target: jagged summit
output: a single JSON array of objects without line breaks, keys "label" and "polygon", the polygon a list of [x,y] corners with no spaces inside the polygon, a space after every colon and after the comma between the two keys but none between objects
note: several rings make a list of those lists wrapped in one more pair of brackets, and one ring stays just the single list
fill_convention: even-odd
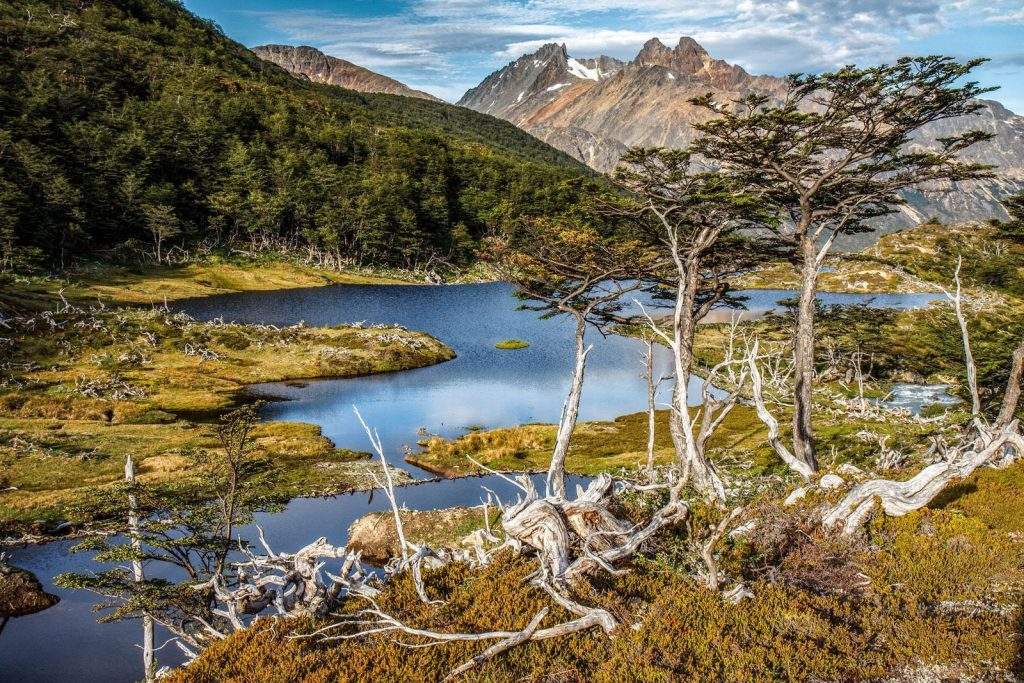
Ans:
[{"label": "jagged summit", "polygon": [[[632,60],[624,61],[609,57],[582,58],[571,56],[565,45],[550,43],[508,64],[465,93],[459,104],[506,119],[600,171],[612,170],[626,149],[632,145],[683,147],[692,142],[695,124],[707,120],[711,113],[690,103],[691,98],[711,92],[722,100],[735,99],[754,91],[778,99],[788,86],[782,77],[752,75],[740,66],[713,57],[694,37],[681,36],[672,48],[655,36],[647,41]],[[915,196],[905,210],[909,223],[931,216],[953,219],[1003,215],[997,197],[1024,187],[1024,119],[994,103],[986,103],[986,109],[973,121],[942,121],[922,131],[918,139],[923,145],[938,146],[938,138],[970,124],[994,132],[996,140],[973,147],[969,154],[973,160],[998,165],[1002,178],[934,196]]]},{"label": "jagged summit", "polygon": [[648,40],[641,49],[632,62],[639,65],[665,65],[670,59],[672,52],[659,38],[655,37]]},{"label": "jagged summit", "polygon": [[548,43],[510,63],[486,78],[480,85],[467,91],[458,104],[517,122],[517,112],[527,112],[554,100],[564,91],[582,82],[599,82],[618,72],[625,62],[604,55],[588,59],[577,59],[570,56],[564,44]]}]

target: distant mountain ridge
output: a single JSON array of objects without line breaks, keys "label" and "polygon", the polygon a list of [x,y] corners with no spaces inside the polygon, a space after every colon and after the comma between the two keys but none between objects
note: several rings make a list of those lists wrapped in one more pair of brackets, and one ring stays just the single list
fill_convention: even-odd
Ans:
[{"label": "distant mountain ridge", "polygon": [[[564,45],[548,44],[493,73],[465,93],[459,104],[509,121],[600,171],[611,172],[626,149],[636,145],[680,148],[691,143],[695,134],[694,125],[712,118],[709,110],[690,104],[690,98],[712,92],[720,99],[736,99],[754,91],[781,98],[787,89],[786,79],[750,74],[741,67],[713,57],[694,39],[683,36],[672,49],[655,37],[646,42],[634,59],[627,62],[606,56],[586,59],[570,57]],[[934,146],[939,137],[974,128],[994,133],[995,140],[972,147],[964,157],[996,166],[1000,177],[990,181],[944,187],[940,192],[908,194],[908,205],[890,223],[897,225],[913,224],[930,217],[953,220],[1006,217],[998,199],[1024,189],[1024,117],[1015,114],[997,102],[987,101],[979,116],[937,122],[923,129],[917,138],[923,146]]]},{"label": "distant mountain ridge", "polygon": [[294,75],[305,78],[315,83],[334,85],[361,92],[392,94],[425,99],[437,102],[443,101],[423,91],[413,89],[398,81],[343,59],[327,55],[315,48],[308,46],[293,46],[274,44],[269,44],[251,48],[252,52],[262,59],[278,65]]}]

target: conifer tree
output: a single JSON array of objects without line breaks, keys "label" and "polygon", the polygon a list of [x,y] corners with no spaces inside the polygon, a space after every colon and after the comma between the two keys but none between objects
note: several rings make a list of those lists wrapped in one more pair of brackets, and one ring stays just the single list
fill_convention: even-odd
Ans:
[{"label": "conifer tree", "polygon": [[989,177],[989,166],[959,160],[959,154],[973,144],[991,138],[987,132],[971,131],[939,140],[939,150],[924,150],[913,145],[913,134],[929,123],[973,114],[985,106],[975,98],[991,90],[971,81],[960,83],[984,60],[976,59],[962,63],[946,56],[902,58],[893,64],[866,68],[848,66],[831,73],[790,76],[788,92],[780,103],[762,94],[751,94],[733,103],[715,101],[711,94],[692,100],[718,113],[718,118],[696,126],[701,134],[693,150],[750,185],[778,207],[782,220],[775,231],[780,241],[792,248],[801,283],[794,337],[796,406],[793,421],[794,453],[813,469],[817,468],[812,421],[812,389],[814,378],[814,307],[819,269],[838,236],[871,230],[870,220],[893,212],[906,202],[904,191],[932,186],[937,182],[961,181]]}]

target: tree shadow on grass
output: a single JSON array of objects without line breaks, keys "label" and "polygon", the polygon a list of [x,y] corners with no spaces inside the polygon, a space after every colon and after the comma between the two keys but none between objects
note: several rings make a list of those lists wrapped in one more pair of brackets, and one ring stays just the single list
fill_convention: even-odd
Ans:
[{"label": "tree shadow on grass", "polygon": [[972,481],[964,481],[948,488],[934,498],[928,507],[934,509],[944,509],[963,497],[973,493],[978,490],[977,484]]}]

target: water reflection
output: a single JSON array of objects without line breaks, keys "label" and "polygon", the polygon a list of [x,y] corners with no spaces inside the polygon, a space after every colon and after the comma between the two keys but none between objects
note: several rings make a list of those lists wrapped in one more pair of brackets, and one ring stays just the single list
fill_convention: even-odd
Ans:
[{"label": "water reflection", "polygon": [[[184,303],[179,307],[197,318],[283,325],[304,321],[312,326],[358,322],[398,324],[433,334],[456,349],[459,357],[448,363],[412,371],[346,380],[319,380],[302,387],[273,384],[256,387],[257,391],[292,399],[267,405],[265,418],[316,422],[338,446],[366,450],[365,437],[350,410],[355,403],[380,434],[387,452],[397,453],[403,444],[414,444],[419,426],[448,437],[458,435],[469,425],[488,427],[557,419],[567,390],[572,359],[570,321],[562,320],[539,321],[532,312],[519,311],[509,286],[501,283],[445,287],[405,286],[347,286],[219,296]],[[15,551],[11,562],[35,573],[48,591],[63,598],[55,608],[11,622],[0,638],[0,678],[4,681],[133,681],[141,677],[140,631],[138,622],[97,625],[91,608],[97,597],[85,591],[66,591],[53,586],[53,577],[60,572],[97,570],[88,554],[70,555],[71,540]],[[643,409],[646,402],[639,342],[618,337],[603,338],[592,331],[587,336],[596,346],[589,360],[580,419],[606,419]],[[350,522],[369,511],[383,509],[384,499],[362,493],[329,498],[293,500],[282,513],[260,517],[270,539],[278,550],[292,551],[323,534],[333,543],[345,543]],[[410,508],[428,509],[479,504],[483,484],[510,498],[509,484],[495,477],[437,481],[400,489],[399,499]],[[912,308],[927,305],[935,295],[822,295],[824,304],[866,302],[879,307]],[[748,291],[748,317],[763,314],[794,293],[780,290]],[[499,352],[494,343],[513,337],[530,341],[529,349]],[[177,664],[180,655],[169,646],[158,654],[160,663]],[[668,352],[659,348],[655,373],[669,373]],[[687,388],[691,404],[699,398],[699,381]],[[716,312],[715,320],[728,320],[732,312]]]}]

